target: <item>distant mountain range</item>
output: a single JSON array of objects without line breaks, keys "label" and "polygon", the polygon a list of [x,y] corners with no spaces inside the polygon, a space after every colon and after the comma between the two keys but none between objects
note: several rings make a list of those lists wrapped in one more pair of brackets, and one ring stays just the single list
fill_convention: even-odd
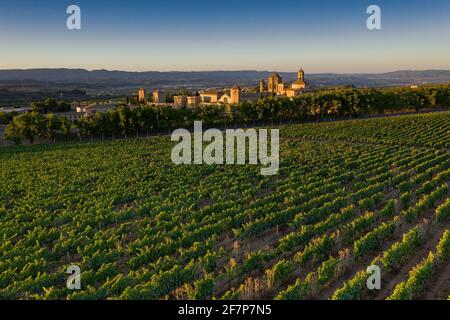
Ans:
[{"label": "distant mountain range", "polygon": [[[111,71],[103,70],[88,71],[83,69],[26,69],[24,70],[0,70],[0,81],[43,81],[69,83],[105,84],[109,82],[113,86],[121,83],[146,84],[156,86],[202,86],[206,85],[213,86],[230,85],[236,83],[244,85],[257,85],[259,79],[266,79],[272,72],[246,70],[236,71],[177,72],[158,72],[154,71],[144,72]],[[433,83],[450,83],[450,70],[436,70],[414,71],[410,70],[376,74],[336,74],[332,73],[314,74],[307,74],[306,76],[310,83],[315,86],[353,85],[358,86],[388,86]],[[280,75],[288,81],[295,80],[296,73],[290,73],[280,72]]]}]

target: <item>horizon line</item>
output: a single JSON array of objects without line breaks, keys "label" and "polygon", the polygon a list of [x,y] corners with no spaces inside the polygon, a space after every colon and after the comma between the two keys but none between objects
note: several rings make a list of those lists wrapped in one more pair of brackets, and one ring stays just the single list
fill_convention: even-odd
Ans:
[{"label": "horizon line", "polygon": [[[255,72],[266,73],[275,72],[274,70],[267,70],[245,69],[222,70],[218,69],[214,70],[171,70],[165,71],[157,70],[135,71],[128,70],[108,69],[97,69],[79,68],[57,67],[47,68],[49,67],[41,67],[37,68],[22,68],[4,69],[0,69],[0,72],[5,71],[26,71],[49,70],[76,70],[90,72],[97,72],[101,71],[110,72],[138,73],[195,73],[218,72]],[[358,74],[362,75],[367,74],[380,74],[400,72],[416,72],[439,71],[450,71],[450,69],[443,68],[439,69],[434,68],[432,69],[394,69],[390,71],[372,72],[351,72],[347,73],[329,72],[317,72],[305,73],[312,75],[330,74],[341,75]],[[276,72],[282,73],[297,73],[297,71],[281,71],[277,70]]]}]

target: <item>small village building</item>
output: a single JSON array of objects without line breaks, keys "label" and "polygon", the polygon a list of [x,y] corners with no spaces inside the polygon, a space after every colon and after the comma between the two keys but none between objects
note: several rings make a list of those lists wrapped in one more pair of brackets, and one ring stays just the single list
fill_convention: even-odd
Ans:
[{"label": "small village building", "polygon": [[142,103],[146,103],[147,101],[147,97],[146,90],[144,88],[140,88],[138,92],[138,101]]},{"label": "small village building", "polygon": [[153,103],[158,104],[162,104],[166,103],[166,99],[167,95],[164,91],[157,89],[159,90],[154,90],[152,95],[153,101]]},{"label": "small village building", "polygon": [[229,94],[223,94],[220,98],[218,102],[218,103],[227,105],[230,104],[231,104],[231,98]]},{"label": "small village building", "polygon": [[116,104],[104,104],[95,103],[87,105],[83,104],[82,104],[76,108],[76,112],[80,114],[89,115],[95,114],[96,112],[105,113],[116,108]]},{"label": "small village building", "polygon": [[255,102],[259,100],[261,96],[260,93],[258,93],[244,92],[239,86],[235,85],[230,91],[230,94],[223,94],[219,100],[219,104],[230,105],[230,104],[237,105],[238,105],[245,102]]},{"label": "small village building", "polygon": [[182,95],[176,95],[178,96],[174,96],[174,107],[177,108],[185,108],[187,104],[187,97]]},{"label": "small village building", "polygon": [[202,98],[199,96],[188,96],[187,99],[187,106],[191,108],[194,107],[196,107],[200,105],[202,101]]},{"label": "small village building", "polygon": [[223,93],[216,90],[210,90],[208,91],[200,92],[200,95],[202,103],[209,104],[207,103],[215,104],[217,103],[223,94]]}]

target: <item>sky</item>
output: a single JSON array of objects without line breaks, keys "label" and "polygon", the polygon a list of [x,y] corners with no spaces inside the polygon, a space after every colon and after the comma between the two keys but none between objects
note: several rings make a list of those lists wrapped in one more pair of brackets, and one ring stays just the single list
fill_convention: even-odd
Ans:
[{"label": "sky", "polygon": [[[139,71],[269,70],[286,71],[296,71],[301,65],[307,73],[350,73],[381,72],[401,70],[450,69],[450,0],[339,0],[269,0],[160,0],[70,0],[0,0],[0,69],[53,68],[73,68]],[[67,30],[67,7],[74,4],[81,8],[81,30]],[[367,30],[367,7],[374,4],[381,8],[381,30]]]}]

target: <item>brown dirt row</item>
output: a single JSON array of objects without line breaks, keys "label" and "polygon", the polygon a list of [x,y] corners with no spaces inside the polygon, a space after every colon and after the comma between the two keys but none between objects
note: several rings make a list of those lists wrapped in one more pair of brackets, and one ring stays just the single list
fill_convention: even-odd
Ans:
[{"label": "brown dirt row", "polygon": [[[294,270],[290,278],[292,281],[276,288],[276,292],[286,289],[288,285],[294,282],[299,277],[304,277],[311,272],[317,270],[320,261],[316,263],[309,263],[298,270]],[[236,287],[243,283],[243,279],[232,279],[232,281],[228,280],[220,284],[221,289],[219,293],[225,293],[225,288]],[[405,224],[399,232],[398,238],[391,240],[384,244],[382,251],[389,249],[392,244],[400,240],[403,235],[403,229],[408,231],[409,226]],[[398,193],[396,189],[392,189],[383,199],[383,203],[376,207],[378,212],[387,200],[398,197]],[[372,261],[379,253],[380,251],[373,253],[367,257],[362,259],[357,262],[358,265],[366,265]],[[329,288],[325,289],[326,295],[319,294],[318,299],[327,299],[334,291],[337,288],[331,284]],[[268,299],[273,297],[275,293],[274,288],[271,290],[265,290],[262,293],[262,298]],[[433,217],[435,209],[429,209],[422,217]],[[354,274],[348,272],[342,276],[345,280],[349,280]],[[260,272],[255,272],[248,276],[257,278],[262,276]],[[340,250],[346,250],[352,253],[352,247],[345,248],[339,248]],[[288,258],[292,255],[284,255],[278,259]],[[270,241],[265,243],[266,247],[270,245]],[[265,267],[269,267],[273,265],[272,262]],[[268,238],[273,240],[273,234]],[[418,199],[413,199],[414,204]],[[399,208],[397,208],[397,212],[400,212]],[[261,245],[259,249],[264,249]],[[378,222],[381,224],[384,220]]]},{"label": "brown dirt row", "polygon": [[[422,224],[426,220],[433,221],[435,209],[431,208],[424,213],[421,221],[416,224],[403,224],[397,232],[394,237],[385,242],[379,250],[367,256],[360,260],[356,263],[343,275],[342,275],[325,289],[321,291],[317,297],[318,300],[325,300],[330,299],[335,291],[343,286],[345,282],[349,281],[359,270],[361,270],[367,266],[378,256],[383,252],[387,250],[395,243],[401,240],[404,234],[416,226]],[[435,240],[433,235],[433,238],[425,242],[421,247],[425,247],[427,246],[431,248],[433,244],[432,240]],[[438,202],[438,206],[444,202],[446,197]],[[436,236],[439,238],[442,234],[442,232]],[[436,248],[436,245],[439,239],[434,244],[434,248]],[[436,226],[428,226],[433,229]],[[429,231],[433,232],[434,230]]]},{"label": "brown dirt row", "polygon": [[[372,299],[379,300],[384,300],[390,295],[391,295],[397,284],[401,283],[401,282],[406,280],[409,276],[409,272],[425,258],[427,257],[429,252],[432,251],[434,252],[439,241],[444,231],[450,227],[450,221],[444,225],[433,227],[430,233],[429,232],[429,237],[421,247],[417,249],[413,256],[409,259],[407,263],[394,273],[390,275],[388,279],[382,283],[382,288]],[[450,288],[450,286],[446,288],[448,289]]]},{"label": "brown dirt row", "polygon": [[[421,300],[447,300],[450,294],[450,263],[448,263],[438,268],[435,276],[424,289],[422,295],[418,297]],[[449,225],[446,229],[450,229]]]}]

